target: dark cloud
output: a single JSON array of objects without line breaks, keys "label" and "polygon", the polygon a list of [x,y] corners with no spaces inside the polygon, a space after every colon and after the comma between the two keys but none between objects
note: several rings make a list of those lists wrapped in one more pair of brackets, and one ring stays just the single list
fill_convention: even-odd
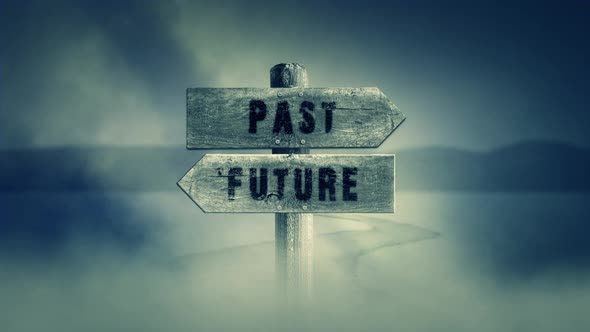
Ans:
[{"label": "dark cloud", "polygon": [[[535,2],[486,3],[460,2],[416,2],[408,3],[367,1],[362,4],[337,1],[231,2],[189,1],[85,1],[79,2],[3,1],[0,21],[2,38],[1,75],[10,84],[2,88],[1,146],[101,144],[182,144],[184,90],[191,86],[268,86],[268,68],[277,62],[298,61],[309,66],[312,86],[378,85],[409,117],[394,139],[397,147],[440,143],[453,146],[491,147],[524,139],[555,139],[587,145],[590,116],[585,109],[585,87],[590,76],[585,62],[590,50],[586,42],[588,3],[567,1],[558,5]],[[135,123],[132,129],[120,123]]]},{"label": "dark cloud", "polygon": [[0,152],[0,242],[0,254],[7,258],[27,257],[36,259],[40,256],[57,257],[70,252],[72,243],[83,242],[80,246],[85,252],[100,249],[112,249],[133,255],[155,245],[168,228],[162,220],[168,218],[154,214],[150,206],[136,205],[142,193],[177,190],[175,183],[190,166],[199,158],[201,154],[182,149],[150,148],[60,148],[44,150],[13,150]]},{"label": "dark cloud", "polygon": [[77,241],[82,241],[80,256],[85,256],[96,250],[112,249],[123,254],[135,255],[151,243],[153,230],[157,223],[155,219],[146,217],[115,196],[97,193],[92,194],[36,193],[21,193],[19,194],[0,194],[0,254],[4,259],[15,260],[41,260],[61,258],[67,254],[71,254],[69,245]]},{"label": "dark cloud", "polygon": [[176,181],[204,154],[201,152],[189,151],[181,147],[177,148],[159,147],[150,148],[144,147],[89,147],[77,148],[19,149],[0,151],[0,192],[93,192],[124,192],[177,191]]}]

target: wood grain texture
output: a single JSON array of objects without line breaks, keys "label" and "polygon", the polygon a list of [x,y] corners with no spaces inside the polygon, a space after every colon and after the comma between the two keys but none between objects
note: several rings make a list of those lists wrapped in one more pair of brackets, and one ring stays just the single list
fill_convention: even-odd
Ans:
[{"label": "wood grain texture", "polygon": [[[275,255],[277,284],[279,293],[285,295],[286,312],[290,312],[306,300],[312,298],[313,292],[314,250],[314,230],[313,213],[275,213]],[[282,63],[272,67],[270,71],[270,88],[307,88],[309,83],[307,71],[303,65],[296,63]],[[307,146],[306,148],[272,148],[272,154],[309,154],[310,150]]]},{"label": "wood grain texture", "polygon": [[283,63],[275,65],[271,68],[270,73],[270,88],[285,88],[298,87],[303,88],[308,87],[309,82],[306,68],[302,64],[296,63]]},{"label": "wood grain texture", "polygon": [[[376,87],[365,88],[187,88],[187,149],[222,148],[346,148],[378,147],[406,118],[389,99]],[[282,130],[277,134],[272,131],[278,103],[287,100],[293,129],[292,135]],[[250,133],[250,103],[253,99],[263,101],[267,107],[266,118],[257,122],[256,133]],[[303,133],[298,126],[304,119],[300,108],[304,100],[312,103],[316,106],[312,112],[316,128],[310,133]],[[322,103],[332,103],[336,104],[332,112],[332,127],[327,133],[325,125],[327,112],[322,108]]]},{"label": "wood grain texture", "polygon": [[295,305],[303,300],[313,297],[314,244],[314,221],[313,214],[307,213],[277,213],[275,216],[275,242],[276,274],[278,282],[278,290],[280,295],[286,295],[286,300],[291,301]]},{"label": "wood grain texture", "polygon": [[[181,189],[205,212],[230,212],[283,213],[290,212],[309,213],[313,212],[334,213],[394,213],[394,155],[342,155],[328,154],[306,155],[291,155],[207,154],[177,183]],[[312,188],[311,197],[306,201],[296,198],[295,187],[295,168],[303,169],[308,168],[312,170]],[[256,169],[256,176],[260,175],[260,168],[268,168],[268,188],[266,194],[256,199],[252,197],[250,187],[250,168]],[[336,172],[334,201],[330,201],[329,190],[323,190],[326,195],[325,201],[320,200],[319,175],[319,168],[332,168]],[[344,181],[343,172],[344,168],[357,168],[357,173],[351,177],[357,185],[349,189],[357,195],[357,201],[344,201]],[[231,200],[228,193],[230,172],[231,168],[242,168],[242,176],[234,175],[234,179],[239,180],[241,184],[235,187],[235,193]],[[287,169],[288,173],[284,179],[284,190],[282,198],[278,190],[278,177],[273,175],[273,169]]]}]

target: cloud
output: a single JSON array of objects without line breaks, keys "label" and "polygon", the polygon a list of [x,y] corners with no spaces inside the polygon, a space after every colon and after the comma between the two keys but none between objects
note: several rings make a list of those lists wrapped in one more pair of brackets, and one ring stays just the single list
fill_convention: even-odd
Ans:
[{"label": "cloud", "polygon": [[58,3],[55,8],[38,4],[22,13],[14,13],[23,19],[24,23],[19,24],[15,17],[9,21],[9,31],[17,35],[8,41],[14,49],[3,58],[4,65],[9,67],[5,74],[12,83],[3,94],[2,113],[3,140],[0,146],[22,145],[23,141],[35,146],[83,145],[92,144],[122,145],[137,144],[160,145],[169,142],[171,128],[180,127],[183,123],[179,114],[179,126],[172,125],[173,120],[158,109],[150,93],[150,88],[134,71],[125,55],[112,41],[102,25],[87,19],[84,10],[74,6],[70,7]]}]

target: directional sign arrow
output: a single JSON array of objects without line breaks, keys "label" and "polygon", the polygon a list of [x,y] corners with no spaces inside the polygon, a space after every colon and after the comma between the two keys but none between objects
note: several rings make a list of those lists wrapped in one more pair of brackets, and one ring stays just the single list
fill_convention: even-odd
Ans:
[{"label": "directional sign arrow", "polygon": [[376,87],[366,88],[187,88],[187,149],[216,148],[360,148],[378,147],[406,118],[389,99]]},{"label": "directional sign arrow", "polygon": [[342,155],[328,154],[306,155],[286,155],[206,154],[177,184],[204,212],[255,212],[259,213],[302,212],[351,213],[394,212],[394,155]]}]

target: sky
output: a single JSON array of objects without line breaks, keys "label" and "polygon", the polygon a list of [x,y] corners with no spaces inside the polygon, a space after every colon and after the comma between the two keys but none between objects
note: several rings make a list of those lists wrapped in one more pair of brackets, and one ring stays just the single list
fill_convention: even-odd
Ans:
[{"label": "sky", "polygon": [[93,145],[184,145],[185,90],[189,87],[266,87],[269,83],[269,70],[275,63],[300,62],[308,68],[311,87],[351,86],[378,86],[407,116],[406,122],[385,145],[397,148],[438,145],[483,150],[525,140],[550,140],[588,146],[590,115],[586,110],[588,79],[587,5],[584,1],[551,3],[536,2],[399,2],[295,1],[267,2],[259,1],[55,1],[3,1],[0,12],[1,51],[0,56],[0,75],[5,83],[0,91],[0,148]]}]

